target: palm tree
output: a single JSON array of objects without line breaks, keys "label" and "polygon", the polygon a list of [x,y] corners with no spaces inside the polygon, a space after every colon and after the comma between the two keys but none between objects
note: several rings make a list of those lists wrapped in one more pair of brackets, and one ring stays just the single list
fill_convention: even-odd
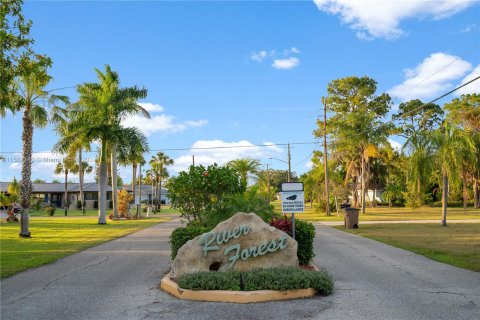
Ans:
[{"label": "palm tree", "polygon": [[139,164],[145,163],[143,155],[144,153],[149,151],[148,143],[145,137],[142,133],[138,131],[136,132],[131,132],[131,134],[127,136],[123,136],[118,146],[119,151],[118,156],[119,164],[124,166],[132,164],[132,190],[135,200],[136,190],[136,179],[137,168]]},{"label": "palm tree", "polygon": [[23,64],[22,72],[15,78],[13,91],[17,93],[13,98],[11,112],[16,112],[23,111],[22,124],[23,128],[22,137],[22,168],[21,191],[21,206],[22,208],[20,230],[19,236],[24,237],[30,237],[29,224],[29,205],[32,187],[31,182],[32,153],[33,133],[34,127],[44,128],[49,121],[49,117],[46,107],[51,107],[55,106],[60,102],[67,104],[69,99],[64,96],[51,95],[45,88],[53,78],[48,75],[46,65],[36,60],[30,60],[27,58]]},{"label": "palm tree", "polygon": [[59,174],[64,173],[65,178],[64,183],[64,204],[65,216],[67,216],[69,203],[68,198],[68,175],[70,171],[74,168],[75,164],[74,158],[66,156],[61,163],[60,161],[55,168],[54,172],[55,174]]},{"label": "palm tree", "polygon": [[241,179],[241,183],[245,188],[247,185],[248,174],[256,174],[258,171],[258,169],[261,164],[258,160],[249,158],[244,158],[242,159],[238,159],[230,161],[227,165],[229,166],[233,169],[240,175]]},{"label": "palm tree", "polygon": [[16,201],[17,202],[18,202],[20,195],[20,188],[21,188],[20,184],[17,180],[15,176],[12,182],[8,184],[7,190],[10,196],[9,197],[10,202],[12,203],[12,207],[15,208]]},{"label": "palm tree", "polygon": [[162,184],[162,180],[168,177],[167,167],[174,164],[174,160],[167,155],[162,152],[159,152],[155,155],[151,157],[153,158],[149,161],[154,174],[155,183],[158,188],[157,197],[158,195],[158,210],[161,211],[161,198]]},{"label": "palm tree", "polygon": [[80,148],[79,151],[78,162],[72,167],[70,171],[74,174],[78,174],[79,176],[79,200],[81,203],[80,207],[81,207],[82,214],[85,215],[84,201],[83,184],[84,177],[85,173],[91,173],[93,170],[93,166],[91,165],[87,162],[82,160],[82,148]]},{"label": "palm tree", "polygon": [[442,226],[447,226],[447,209],[448,203],[449,183],[456,182],[458,181],[458,172],[460,172],[461,167],[467,153],[474,153],[474,145],[472,141],[464,131],[447,122],[444,122],[443,126],[435,131],[432,140],[436,150],[436,157],[438,160],[441,167],[442,177]]},{"label": "palm tree", "polygon": [[[137,104],[137,100],[146,97],[147,89],[140,89],[136,87],[120,88],[118,73],[111,70],[110,66],[106,65],[105,72],[95,69],[100,83],[85,83],[78,86],[79,100],[71,106],[72,118],[69,124],[69,134],[58,142],[58,147],[61,149],[75,143],[80,138],[86,141],[100,140],[100,162],[98,174],[99,178],[99,224],[106,224],[106,199],[107,177],[107,153],[109,148],[112,154],[112,159],[116,160],[117,144],[122,142],[122,137],[140,133],[137,128],[124,128],[120,122],[127,117],[142,112],[144,116],[149,117],[148,112]],[[112,182],[112,190],[115,204],[117,181],[113,177]],[[117,172],[116,164],[112,160],[112,174]]]}]

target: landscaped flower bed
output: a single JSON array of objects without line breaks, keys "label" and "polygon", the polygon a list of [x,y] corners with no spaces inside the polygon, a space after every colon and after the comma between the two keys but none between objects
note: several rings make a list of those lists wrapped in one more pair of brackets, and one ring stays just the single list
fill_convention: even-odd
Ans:
[{"label": "landscaped flower bed", "polygon": [[314,288],[318,293],[327,295],[331,293],[333,289],[334,281],[331,275],[325,270],[315,271],[292,267],[286,268],[277,268],[261,269],[244,272],[235,271],[217,272],[201,272],[184,275],[178,278],[177,282],[180,288],[194,290],[219,290],[242,291],[273,290],[277,290],[281,291]]}]

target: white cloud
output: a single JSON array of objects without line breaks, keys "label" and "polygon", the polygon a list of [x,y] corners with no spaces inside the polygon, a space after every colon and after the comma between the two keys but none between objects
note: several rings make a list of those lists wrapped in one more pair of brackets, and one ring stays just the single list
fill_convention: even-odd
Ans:
[{"label": "white cloud", "polygon": [[430,98],[452,87],[452,81],[464,76],[471,68],[471,64],[463,60],[459,57],[450,55],[443,53],[434,53],[429,56],[413,69],[404,69],[405,81],[389,90],[390,95],[403,101],[407,101],[413,99],[421,99]]},{"label": "white cloud", "polygon": [[[64,173],[56,174],[54,172],[58,163],[62,162],[64,155],[47,151],[43,151],[39,152],[35,152],[32,156],[32,180],[38,178],[43,179],[49,182],[53,179],[64,181]],[[6,162],[11,164],[7,167],[14,176],[20,177],[22,164],[21,163],[21,154],[20,153],[14,154],[10,157],[7,157]],[[94,167],[95,165],[95,155],[92,153],[88,155],[84,154],[83,161],[87,162]],[[74,174],[70,172],[68,175],[68,180],[78,181],[78,174]],[[85,175],[85,181],[94,181],[94,172]]]},{"label": "white cloud", "polygon": [[291,54],[299,54],[300,52],[300,50],[299,49],[295,47],[292,47],[289,49],[284,50],[284,55],[287,56]]},{"label": "white cloud", "polygon": [[254,52],[250,55],[250,59],[251,59],[258,62],[262,62],[264,58],[268,57],[267,56],[267,52],[263,50],[262,51]]},{"label": "white cloud", "polygon": [[272,65],[275,69],[291,69],[299,65],[300,60],[298,58],[294,57],[288,57],[290,58],[282,59],[275,59]]},{"label": "white cloud", "polygon": [[144,109],[150,113],[164,112],[164,108],[161,106],[157,104],[149,103],[138,103],[138,105],[139,105],[144,108]]},{"label": "white cloud", "polygon": [[400,26],[402,20],[414,18],[422,19],[429,18],[436,20],[442,19],[455,14],[465,9],[473,4],[474,0],[412,0],[408,1],[388,0],[371,0],[367,1],[355,0],[313,0],[319,10],[326,12],[333,15],[338,15],[342,23],[349,25],[352,29],[357,31],[357,37],[362,39],[377,38],[395,39],[404,34]]},{"label": "white cloud", "polygon": [[[177,121],[174,116],[165,114],[151,115],[151,119],[145,118],[141,113],[122,120],[122,124],[127,127],[136,127],[140,130],[147,136],[157,132],[164,133],[177,133],[193,127],[200,127],[205,125],[209,122],[206,119],[196,120]],[[138,103],[143,107],[153,114],[163,112],[164,108],[157,104],[147,103]]]},{"label": "white cloud", "polygon": [[[456,92],[457,95],[468,94],[476,93],[479,94],[480,92],[480,80],[477,80],[473,82],[460,89]],[[473,71],[462,80],[461,84],[464,84],[469,81],[479,76],[480,76],[480,65],[478,65]]]},{"label": "white cloud", "polygon": [[258,62],[262,62],[266,59],[269,60],[273,60],[272,67],[278,69],[290,69],[295,67],[299,64],[300,60],[295,57],[291,57],[291,55],[299,54],[300,50],[295,47],[291,47],[282,51],[272,50],[268,52],[264,50],[256,52],[250,53],[250,59]]},{"label": "white cloud", "polygon": [[[283,149],[270,142],[266,142],[262,143],[267,147],[255,146],[250,141],[243,140],[236,142],[227,142],[220,140],[201,140],[195,142],[192,146],[190,152],[175,159],[175,163],[172,167],[172,171],[177,172],[187,170],[192,163],[192,155],[195,155],[195,165],[209,165],[215,163],[222,165],[231,160],[249,157],[256,159],[272,157],[276,157],[284,151]],[[207,149],[212,147],[222,147],[217,149]]]},{"label": "white cloud", "polygon": [[402,144],[394,140],[390,139],[388,139],[388,140],[390,144],[394,150],[399,151],[402,149]]},{"label": "white cloud", "polygon": [[313,163],[311,159],[307,162],[306,161],[305,168],[308,168],[306,169],[311,170],[313,167]]},{"label": "white cloud", "polygon": [[462,33],[467,33],[475,29],[478,26],[475,24],[471,24],[467,26],[461,30],[459,31]]}]

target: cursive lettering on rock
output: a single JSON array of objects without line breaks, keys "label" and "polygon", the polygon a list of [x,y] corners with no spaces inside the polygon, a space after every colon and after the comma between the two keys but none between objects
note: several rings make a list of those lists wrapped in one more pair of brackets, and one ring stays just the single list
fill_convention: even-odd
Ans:
[{"label": "cursive lettering on rock", "polygon": [[[249,248],[242,249],[238,243],[224,249],[224,255],[228,255],[231,251],[234,254],[229,257],[230,264],[227,268],[232,268],[235,263],[240,259],[244,261],[252,257],[262,256],[268,253],[272,253],[286,248],[287,235],[283,234],[279,239],[274,239],[270,241],[264,241],[258,246],[252,246]],[[228,243],[230,240],[239,238],[242,235],[246,235],[250,232],[250,228],[246,225],[241,225],[231,230],[227,230],[219,233],[209,232],[204,234],[200,240],[200,244],[203,248],[203,253],[204,257],[207,257],[208,252],[220,250],[219,244],[220,245]]]}]

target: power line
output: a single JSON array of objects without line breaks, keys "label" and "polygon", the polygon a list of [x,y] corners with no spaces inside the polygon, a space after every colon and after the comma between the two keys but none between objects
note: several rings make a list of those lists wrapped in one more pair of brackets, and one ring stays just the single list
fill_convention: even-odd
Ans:
[{"label": "power line", "polygon": [[[460,89],[470,84],[471,83],[480,79],[480,76],[477,77],[459,86],[440,96],[426,103],[424,103],[418,107],[407,112],[402,115],[402,117],[404,117],[413,113],[414,113],[428,105],[433,103],[443,98]],[[382,123],[382,125],[387,124],[393,123],[394,122],[393,118],[392,120]],[[358,133],[357,132],[356,136],[364,133],[368,131],[363,131]]]},{"label": "power line", "polygon": [[[288,143],[273,143],[271,144],[259,144],[251,145],[229,146],[224,146],[202,147],[178,148],[173,148],[153,149],[148,152],[167,151],[180,151],[201,150],[224,149],[246,148],[261,147],[288,146]],[[295,142],[289,144],[291,145],[307,145],[318,144],[314,141],[312,142]],[[17,153],[21,153],[21,151],[1,151],[0,153],[11,153],[9,154]],[[41,153],[45,153],[50,151],[38,151],[34,152],[31,152],[36,154]],[[94,153],[97,151],[84,151],[84,153]]]}]

